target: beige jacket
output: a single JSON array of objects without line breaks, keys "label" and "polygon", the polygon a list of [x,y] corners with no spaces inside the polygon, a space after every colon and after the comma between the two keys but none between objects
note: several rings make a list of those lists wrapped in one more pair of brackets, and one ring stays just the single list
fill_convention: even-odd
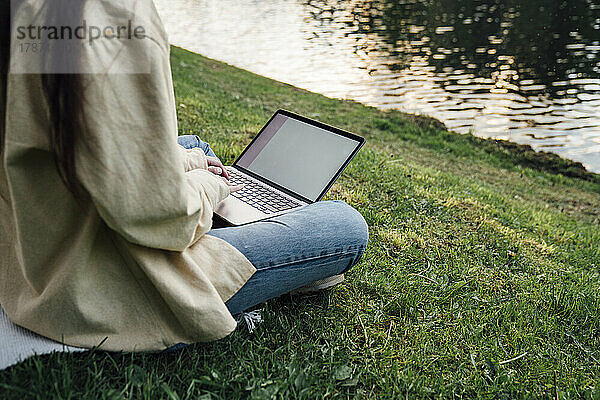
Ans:
[{"label": "beige jacket", "polygon": [[[104,341],[102,348],[110,350],[159,350],[179,342],[209,341],[226,336],[237,326],[224,304],[256,270],[235,247],[222,240],[205,234],[211,228],[213,207],[229,194],[228,186],[219,178],[207,171],[206,159],[201,151],[186,152],[176,143],[177,125],[167,37],[151,0],[134,0],[136,17],[145,23],[147,37],[134,47],[125,48],[116,40],[100,46],[87,46],[82,55],[82,65],[93,64],[103,66],[105,72],[85,75],[86,144],[76,147],[77,175],[91,198],[80,208],[59,177],[50,152],[48,139],[49,121],[39,75],[18,74],[26,61],[13,50],[8,81],[4,143],[0,166],[0,303],[13,322],[40,334],[70,345],[92,347]],[[121,2],[90,0],[87,12],[88,23],[97,18],[117,19],[122,16]],[[138,62],[148,62],[149,74],[112,73],[111,67]],[[41,0],[29,0],[16,14],[17,20],[29,21]],[[134,58],[141,54],[145,56],[141,61]]]}]

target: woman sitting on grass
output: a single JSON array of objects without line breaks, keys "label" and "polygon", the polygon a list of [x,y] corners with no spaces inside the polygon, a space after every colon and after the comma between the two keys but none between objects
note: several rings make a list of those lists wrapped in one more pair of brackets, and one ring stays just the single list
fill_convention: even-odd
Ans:
[{"label": "woman sitting on grass", "polygon": [[[224,337],[236,327],[232,316],[269,299],[316,282],[312,288],[325,288],[341,280],[340,276],[360,259],[368,238],[366,222],[358,212],[341,201],[322,201],[277,217],[242,226],[212,229],[213,208],[237,188],[229,184],[226,170],[207,144],[195,136],[177,136],[177,124],[167,37],[151,0],[124,1],[2,0],[0,12],[0,154],[0,303],[13,322],[45,336],[75,346],[91,347],[100,344],[107,350],[160,350],[180,342],[207,341]],[[82,34],[68,40],[65,25]],[[35,51],[25,48],[23,42],[40,42]],[[12,11],[12,39],[9,21]]]}]

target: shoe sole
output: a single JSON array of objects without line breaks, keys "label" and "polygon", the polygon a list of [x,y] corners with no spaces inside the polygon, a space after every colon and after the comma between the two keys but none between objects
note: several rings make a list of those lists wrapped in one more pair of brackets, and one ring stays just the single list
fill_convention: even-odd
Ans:
[{"label": "shoe sole", "polygon": [[336,275],[316,281],[308,285],[302,287],[291,292],[291,293],[296,294],[303,294],[312,293],[324,290],[332,287],[341,283],[345,280],[344,274],[339,274],[341,275]]}]

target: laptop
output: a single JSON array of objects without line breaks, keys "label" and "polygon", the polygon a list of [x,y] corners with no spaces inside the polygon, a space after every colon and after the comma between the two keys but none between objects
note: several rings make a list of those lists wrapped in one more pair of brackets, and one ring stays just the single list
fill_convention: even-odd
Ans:
[{"label": "laptop", "polygon": [[233,193],[217,205],[214,213],[232,225],[241,225],[279,215],[318,201],[324,196],[366,141],[362,137],[285,110],[278,110],[244,150],[231,166],[227,166],[231,184],[244,184],[242,189]]}]

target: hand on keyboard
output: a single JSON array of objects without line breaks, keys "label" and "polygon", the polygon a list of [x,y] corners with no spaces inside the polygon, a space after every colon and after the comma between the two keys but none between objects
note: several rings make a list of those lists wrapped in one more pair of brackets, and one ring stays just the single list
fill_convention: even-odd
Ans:
[{"label": "hand on keyboard", "polygon": [[233,193],[243,189],[244,188],[244,184],[235,184],[223,177],[220,177],[227,183],[228,187],[229,185],[230,193]]},{"label": "hand on keyboard", "polygon": [[214,157],[208,156],[206,157],[208,164],[208,170],[216,175],[218,175],[223,177],[228,180],[230,179],[229,173],[228,172],[225,168],[221,161],[218,158]]}]

